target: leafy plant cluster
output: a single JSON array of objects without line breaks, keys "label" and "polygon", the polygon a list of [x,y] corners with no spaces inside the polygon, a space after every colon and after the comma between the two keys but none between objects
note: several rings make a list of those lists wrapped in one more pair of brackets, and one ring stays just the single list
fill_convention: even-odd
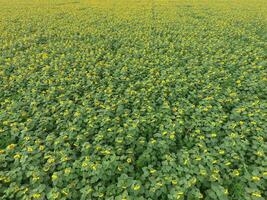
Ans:
[{"label": "leafy plant cluster", "polygon": [[151,200],[162,199],[249,200],[264,200],[267,196],[267,138],[266,131],[267,91],[266,87],[267,47],[266,29],[267,21],[267,9],[264,0],[216,1],[145,0],[141,1],[127,0],[97,1],[92,0],[70,1],[56,0],[12,1],[2,0],[0,6],[0,199],[27,200],[31,199],[50,200],[63,199]]}]

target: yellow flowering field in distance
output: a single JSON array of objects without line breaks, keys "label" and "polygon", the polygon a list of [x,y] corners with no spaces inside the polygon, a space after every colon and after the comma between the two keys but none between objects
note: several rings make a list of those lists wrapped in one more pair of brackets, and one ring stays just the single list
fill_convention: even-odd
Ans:
[{"label": "yellow flowering field in distance", "polygon": [[265,200],[267,196],[267,63],[267,0],[0,0],[0,200],[83,200],[96,199],[119,200],[194,200],[198,199],[213,200]]}]

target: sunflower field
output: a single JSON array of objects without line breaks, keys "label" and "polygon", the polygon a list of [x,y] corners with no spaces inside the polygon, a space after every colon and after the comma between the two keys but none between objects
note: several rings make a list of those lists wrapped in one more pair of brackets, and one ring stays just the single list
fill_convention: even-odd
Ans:
[{"label": "sunflower field", "polygon": [[267,200],[267,5],[265,0],[30,0],[0,0],[0,200],[7,200],[171,200]]}]

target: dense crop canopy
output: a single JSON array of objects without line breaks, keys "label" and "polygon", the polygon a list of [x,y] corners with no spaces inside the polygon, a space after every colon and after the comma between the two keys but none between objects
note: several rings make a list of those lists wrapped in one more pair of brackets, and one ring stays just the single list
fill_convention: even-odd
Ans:
[{"label": "dense crop canopy", "polygon": [[0,199],[20,200],[41,199],[53,199],[86,200],[90,199],[129,200],[201,199],[212,200],[264,200],[267,196],[267,115],[267,73],[267,8],[265,0],[185,0],[94,0],[30,0],[0,0]]}]

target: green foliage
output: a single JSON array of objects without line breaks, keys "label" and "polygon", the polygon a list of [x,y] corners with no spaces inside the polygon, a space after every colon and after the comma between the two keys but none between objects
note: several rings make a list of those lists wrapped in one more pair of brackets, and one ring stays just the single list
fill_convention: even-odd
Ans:
[{"label": "green foliage", "polygon": [[45,200],[62,199],[153,200],[177,199],[194,200],[198,199],[213,200],[264,200],[267,196],[267,148],[266,141],[267,81],[266,77],[267,57],[266,39],[267,11],[264,0],[203,1],[127,0],[96,1],[92,0],[71,1],[55,0],[12,1],[2,0],[0,4],[0,190],[0,199],[24,200],[35,199]]}]

